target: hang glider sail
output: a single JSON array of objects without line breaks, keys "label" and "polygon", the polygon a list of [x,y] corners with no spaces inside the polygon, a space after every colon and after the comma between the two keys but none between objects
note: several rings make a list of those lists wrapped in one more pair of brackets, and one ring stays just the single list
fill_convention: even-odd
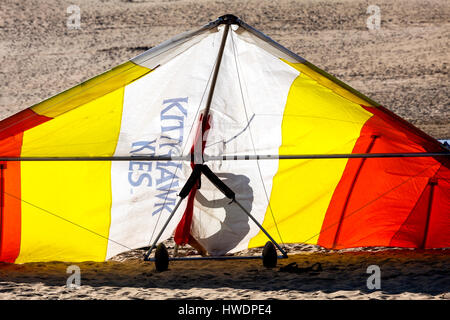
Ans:
[{"label": "hang glider sail", "polygon": [[201,187],[181,205],[164,230],[163,226],[176,204],[177,196],[193,170],[194,149],[199,140],[200,159],[235,192],[240,205],[280,243],[308,243],[336,249],[373,246],[417,248],[450,248],[450,172],[449,153],[440,143],[378,104],[275,42],[237,18],[220,18],[195,31],[180,35],[107,72],[1,121],[0,128],[1,213],[0,218],[0,261],[19,263],[38,261],[102,261],[127,250],[149,246],[162,230],[159,242],[174,236],[182,242],[189,232],[212,254],[224,254],[264,245],[267,236],[236,204],[231,202],[207,179],[201,180]]}]

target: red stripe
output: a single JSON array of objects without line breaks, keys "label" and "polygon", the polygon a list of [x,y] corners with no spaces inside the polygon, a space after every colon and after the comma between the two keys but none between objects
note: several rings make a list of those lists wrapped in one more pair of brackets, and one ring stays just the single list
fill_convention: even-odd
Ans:
[{"label": "red stripe", "polygon": [[[321,246],[332,248],[334,243],[336,249],[354,247],[381,246],[421,247],[423,240],[428,211],[430,211],[426,247],[450,247],[450,241],[448,234],[450,220],[448,195],[450,191],[448,183],[450,168],[448,161],[440,158],[397,159],[367,159],[361,167],[361,159],[349,159],[341,179],[336,188],[325,216],[318,242]],[[370,153],[401,152],[442,152],[442,148],[436,141],[383,108],[363,107],[368,111],[374,114],[363,127],[352,153],[365,153],[373,135],[379,136]],[[434,188],[432,204],[426,198],[428,183],[432,177],[438,179],[438,183]],[[445,232],[443,226],[448,226]],[[437,235],[439,231],[444,235]]]},{"label": "red stripe", "polygon": [[[174,241],[179,245],[183,245],[189,242],[191,236],[190,232],[193,215],[194,205],[194,201],[196,194],[197,190],[200,188],[200,184],[197,182],[188,195],[187,204],[185,211],[182,218],[177,226],[174,236]],[[191,155],[193,155],[196,143],[198,143],[198,139],[202,139],[202,143],[201,147],[203,153],[206,143],[206,136],[210,127],[210,123],[211,117],[209,114],[205,129],[204,137],[202,137],[201,124],[202,124],[203,114],[200,114],[199,124],[193,146],[191,148]],[[191,160],[191,168],[194,168],[195,163]]]},{"label": "red stripe", "polygon": [[[0,121],[0,140],[16,135],[27,130],[47,121],[53,119],[48,117],[37,114],[32,109],[26,109],[10,117]],[[10,156],[10,154],[6,154],[5,156]]]},{"label": "red stripe", "polygon": [[[21,177],[20,162],[8,162],[4,163],[5,169],[3,169],[4,189],[1,190],[4,205],[1,209],[0,240],[0,261],[13,263],[17,257],[20,250],[21,228]],[[6,154],[10,156],[20,156],[22,144],[22,133],[4,139],[0,144],[0,155]]]}]

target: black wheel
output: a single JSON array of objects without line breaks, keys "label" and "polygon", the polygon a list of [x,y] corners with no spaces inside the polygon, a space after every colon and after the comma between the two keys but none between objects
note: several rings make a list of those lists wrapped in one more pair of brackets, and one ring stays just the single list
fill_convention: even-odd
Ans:
[{"label": "black wheel", "polygon": [[167,249],[163,243],[160,243],[157,247],[155,253],[155,262],[156,270],[160,272],[168,270],[169,260],[169,255]]},{"label": "black wheel", "polygon": [[273,243],[269,241],[265,244],[262,255],[263,259],[263,265],[267,268],[272,268],[276,267],[277,263],[277,252],[275,247]]}]

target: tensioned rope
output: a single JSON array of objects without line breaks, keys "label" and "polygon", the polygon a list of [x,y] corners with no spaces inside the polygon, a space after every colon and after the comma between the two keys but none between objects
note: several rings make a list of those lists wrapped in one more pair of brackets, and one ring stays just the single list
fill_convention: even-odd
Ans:
[{"label": "tensioned rope", "polygon": [[[252,143],[252,147],[255,155],[257,155],[252,132],[250,125],[250,121],[248,115],[244,94],[241,77],[240,75],[239,68],[238,56],[236,47],[233,35],[233,30],[231,33],[231,37],[233,49],[233,53],[238,79],[239,86],[243,105],[244,107],[245,114],[248,124],[249,122],[248,129],[250,135],[250,139]],[[268,194],[264,181],[261,169],[259,162],[259,159],[256,159],[257,166],[259,174],[268,206],[270,211],[279,237],[281,242],[284,247],[284,242],[278,227]]]}]

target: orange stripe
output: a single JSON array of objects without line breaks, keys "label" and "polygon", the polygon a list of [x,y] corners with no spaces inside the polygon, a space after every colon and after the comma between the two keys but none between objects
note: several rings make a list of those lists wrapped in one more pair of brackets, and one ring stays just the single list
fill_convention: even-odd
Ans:
[{"label": "orange stripe", "polygon": [[[430,180],[442,165],[439,159],[429,158],[403,159],[349,159],[342,177],[334,193],[326,214],[319,239],[318,244],[324,247],[337,249],[353,247],[401,245],[403,247],[421,247],[424,230],[424,222],[428,206],[420,205],[420,213],[417,213],[417,204]],[[371,144],[370,153],[399,152],[411,152],[442,151],[438,144],[419,130],[394,116],[384,108],[362,107],[374,114],[363,127],[359,138],[352,153],[364,153]],[[444,185],[445,180],[441,180],[439,192],[435,193],[433,203],[449,202],[443,197],[450,192],[448,185]],[[440,217],[440,223],[448,226],[450,219],[443,206],[434,208],[434,217]],[[449,247],[450,243],[448,238],[442,237],[437,240],[433,234],[433,247]],[[449,175],[448,161],[446,167],[442,166],[445,177]],[[410,219],[411,214],[419,214],[422,218]],[[408,231],[405,224],[409,217]]]},{"label": "orange stripe", "polygon": [[[20,250],[21,228],[21,177],[20,162],[8,162],[3,172],[4,183],[3,184],[4,190],[0,190],[2,193],[4,206],[1,208],[0,231],[0,261],[13,263],[17,257]],[[3,154],[6,147],[9,156],[20,156],[22,141],[22,133],[5,139],[0,146],[0,154]]]}]

